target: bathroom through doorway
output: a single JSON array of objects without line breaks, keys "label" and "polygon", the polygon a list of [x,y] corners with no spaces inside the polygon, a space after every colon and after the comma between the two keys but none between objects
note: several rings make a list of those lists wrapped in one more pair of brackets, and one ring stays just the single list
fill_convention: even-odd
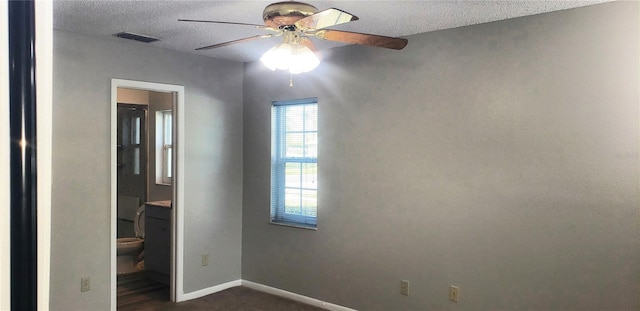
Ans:
[{"label": "bathroom through doorway", "polygon": [[127,301],[139,300],[139,293],[156,291],[155,299],[169,300],[178,302],[182,300],[182,234],[183,230],[182,211],[182,156],[184,152],[180,142],[183,135],[181,118],[184,96],[184,87],[172,85],[126,80],[112,79],[111,106],[112,178],[112,227],[111,233],[112,241],[111,309],[126,305]]}]

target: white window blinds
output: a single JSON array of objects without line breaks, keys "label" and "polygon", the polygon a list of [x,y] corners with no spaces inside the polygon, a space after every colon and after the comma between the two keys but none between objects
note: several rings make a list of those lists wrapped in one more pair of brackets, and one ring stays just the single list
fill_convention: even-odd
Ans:
[{"label": "white window blinds", "polygon": [[317,228],[317,199],[318,195],[317,170],[318,130],[318,113],[317,98],[283,102],[274,102],[272,108],[272,156],[271,205],[271,222],[313,228]]}]

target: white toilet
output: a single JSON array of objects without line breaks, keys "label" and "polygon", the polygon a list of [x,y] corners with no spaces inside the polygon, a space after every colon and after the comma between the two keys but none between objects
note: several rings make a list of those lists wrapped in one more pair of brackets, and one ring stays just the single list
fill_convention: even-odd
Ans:
[{"label": "white toilet", "polygon": [[124,238],[117,238],[117,274],[125,274],[140,271],[141,269],[138,264],[138,258],[143,248],[144,242],[144,223],[145,205],[143,204],[138,209],[134,221],[134,229],[136,237]]}]

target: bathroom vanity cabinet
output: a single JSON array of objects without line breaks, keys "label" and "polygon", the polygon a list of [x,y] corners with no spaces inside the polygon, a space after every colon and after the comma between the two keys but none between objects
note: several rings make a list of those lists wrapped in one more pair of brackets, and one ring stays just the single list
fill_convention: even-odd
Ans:
[{"label": "bathroom vanity cabinet", "polygon": [[145,270],[149,278],[155,281],[169,285],[170,281],[170,264],[171,224],[171,206],[170,201],[160,201],[158,202],[146,202],[145,213],[145,238],[144,247],[145,253],[144,257],[145,265]]}]

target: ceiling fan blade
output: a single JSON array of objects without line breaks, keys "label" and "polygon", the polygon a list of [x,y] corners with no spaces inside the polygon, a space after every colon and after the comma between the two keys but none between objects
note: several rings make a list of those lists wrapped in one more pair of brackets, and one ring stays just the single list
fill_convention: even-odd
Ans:
[{"label": "ceiling fan blade", "polygon": [[407,39],[360,33],[351,32],[334,30],[320,30],[313,35],[321,39],[363,45],[393,49],[397,50],[401,50],[407,45],[408,41]]},{"label": "ceiling fan blade", "polygon": [[358,20],[359,18],[347,12],[335,8],[331,8],[317,13],[298,20],[295,24],[297,28],[303,31],[311,31],[325,28],[349,22]]},{"label": "ceiling fan blade", "polygon": [[258,35],[251,37],[244,38],[226,42],[216,44],[198,48],[194,50],[205,50],[222,47],[234,44],[242,43],[255,40],[258,39],[265,38],[269,38],[274,36],[276,35],[270,34],[266,34],[262,35]]},{"label": "ceiling fan blade", "polygon": [[224,24],[238,25],[253,26],[257,28],[266,28],[266,26],[264,25],[252,24],[248,23],[232,22],[219,21],[203,20],[182,19],[178,19],[178,21],[189,22],[209,23]]}]

